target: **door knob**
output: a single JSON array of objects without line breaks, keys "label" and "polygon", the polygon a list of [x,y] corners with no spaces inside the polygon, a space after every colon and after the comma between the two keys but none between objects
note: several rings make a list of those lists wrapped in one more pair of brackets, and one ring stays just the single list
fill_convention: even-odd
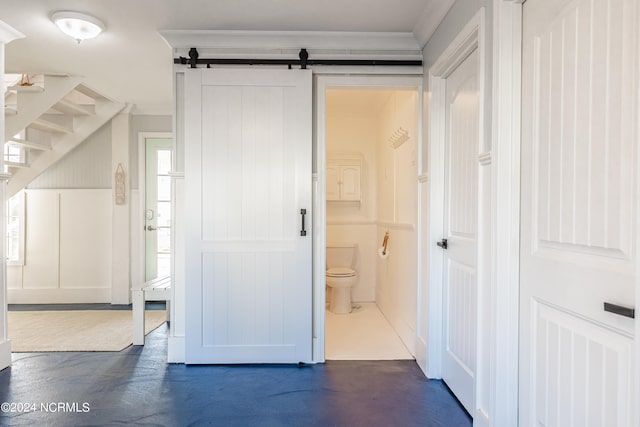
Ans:
[{"label": "door knob", "polygon": [[447,239],[442,239],[441,241],[437,242],[437,246],[441,248],[446,250],[448,247]]},{"label": "door knob", "polygon": [[149,224],[146,228],[147,231],[156,231],[157,229],[157,228],[150,225]]}]

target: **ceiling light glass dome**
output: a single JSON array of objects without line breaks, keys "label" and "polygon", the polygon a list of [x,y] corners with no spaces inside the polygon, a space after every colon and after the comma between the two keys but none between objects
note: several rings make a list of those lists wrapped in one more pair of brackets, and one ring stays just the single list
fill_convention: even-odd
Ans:
[{"label": "ceiling light glass dome", "polygon": [[52,14],[51,19],[58,27],[62,32],[73,38],[79,43],[84,40],[94,38],[100,34],[105,28],[104,24],[98,19],[92,16],[80,12],[64,11],[60,11]]}]

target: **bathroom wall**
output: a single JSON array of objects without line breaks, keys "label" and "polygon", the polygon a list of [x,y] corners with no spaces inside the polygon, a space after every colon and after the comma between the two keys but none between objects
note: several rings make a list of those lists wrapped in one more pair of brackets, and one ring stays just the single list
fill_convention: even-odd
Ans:
[{"label": "bathroom wall", "polygon": [[[377,245],[380,246],[386,232],[389,231],[388,250],[388,257],[382,259],[376,256],[376,301],[379,307],[411,352],[415,355],[415,342],[417,294],[417,178],[418,125],[417,120],[417,92],[408,90],[394,92],[387,102],[378,119],[377,158],[377,186],[376,225]],[[390,137],[400,128],[407,130],[409,138],[397,148],[392,147]]]},{"label": "bathroom wall", "polygon": [[[356,110],[346,113],[339,105],[330,104],[327,111],[327,154],[358,154],[362,156],[361,190],[362,198],[359,206],[349,203],[329,202],[327,206],[327,242],[348,243],[356,243],[358,247],[356,266],[359,276],[358,282],[352,290],[352,302],[375,302],[376,273],[374,268],[376,255],[376,227],[375,223],[376,207],[376,172],[377,116],[371,112]],[[335,107],[332,113],[331,107]]]}]

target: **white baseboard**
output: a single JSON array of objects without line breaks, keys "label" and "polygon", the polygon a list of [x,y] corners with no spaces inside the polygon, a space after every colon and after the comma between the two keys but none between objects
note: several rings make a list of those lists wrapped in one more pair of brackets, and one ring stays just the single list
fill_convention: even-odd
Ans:
[{"label": "white baseboard", "polygon": [[405,345],[412,356],[416,357],[416,333],[414,328],[413,328],[397,314],[384,305],[385,299],[379,296],[380,292],[379,291],[375,302],[383,315],[391,325]]},{"label": "white baseboard", "polygon": [[427,349],[426,342],[420,337],[416,337],[415,351],[415,355],[416,361],[423,372],[427,377],[428,367],[422,363],[427,360]]},{"label": "white baseboard", "polygon": [[318,363],[325,363],[325,355],[324,340],[319,340],[318,338],[314,337],[312,341],[313,355],[311,363],[315,364]]},{"label": "white baseboard", "polygon": [[168,336],[168,346],[167,363],[185,363],[185,337],[175,336]]},{"label": "white baseboard", "polygon": [[0,370],[4,369],[11,365],[11,345],[10,340],[5,340],[7,341],[0,342]]},{"label": "white baseboard", "polygon": [[57,288],[53,289],[7,289],[8,304],[54,304],[77,303],[111,303],[111,288]]}]

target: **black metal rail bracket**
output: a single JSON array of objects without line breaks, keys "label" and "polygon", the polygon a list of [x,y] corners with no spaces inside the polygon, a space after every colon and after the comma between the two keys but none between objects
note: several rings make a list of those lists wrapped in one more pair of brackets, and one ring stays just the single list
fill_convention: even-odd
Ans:
[{"label": "black metal rail bracket", "polygon": [[306,69],[307,67],[307,63],[309,55],[306,49],[304,48],[302,48],[299,53],[300,65],[301,69]]},{"label": "black metal rail bracket", "polygon": [[191,48],[188,53],[190,59],[189,60],[190,68],[197,68],[198,58],[199,58],[199,54],[196,48]]},{"label": "black metal rail bracket", "polygon": [[309,59],[309,54],[306,48],[302,48],[299,53],[298,59],[264,59],[222,58],[199,58],[199,54],[196,48],[192,47],[188,52],[189,58],[183,57],[174,58],[174,64],[188,65],[192,68],[197,68],[198,65],[206,65],[207,69],[212,65],[278,65],[287,66],[290,70],[293,65],[299,65],[301,69],[307,69],[307,66],[319,65],[338,66],[422,66],[422,60],[348,60],[341,60],[323,59],[317,60]]}]

